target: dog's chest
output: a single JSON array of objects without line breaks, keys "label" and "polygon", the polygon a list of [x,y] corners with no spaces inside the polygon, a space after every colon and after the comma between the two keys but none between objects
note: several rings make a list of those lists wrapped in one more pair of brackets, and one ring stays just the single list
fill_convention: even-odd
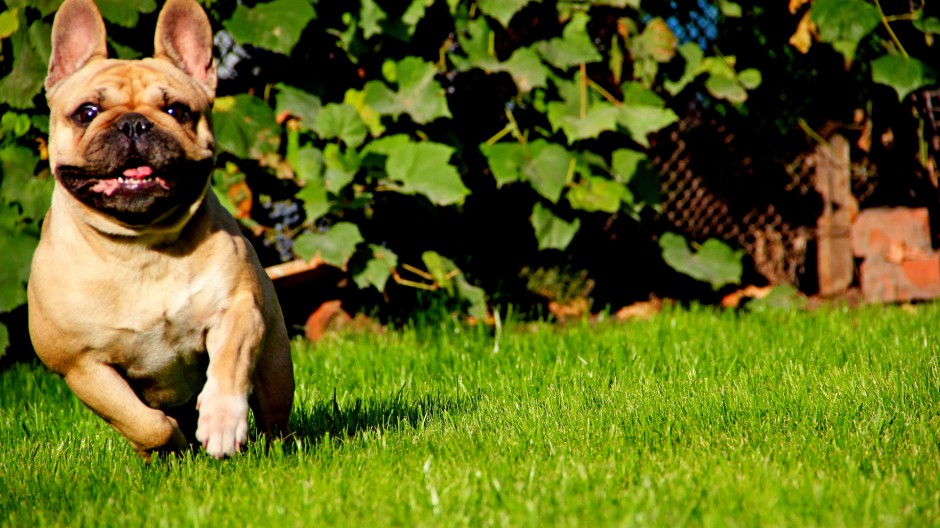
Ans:
[{"label": "dog's chest", "polygon": [[173,405],[185,402],[199,390],[204,381],[207,361],[206,336],[209,330],[217,324],[226,307],[227,287],[223,278],[206,270],[198,273],[176,269],[156,277],[150,274],[140,274],[135,283],[129,283],[113,295],[114,306],[120,306],[119,311],[110,313],[115,318],[101,326],[99,350],[106,351],[113,363],[122,369],[126,376],[138,389],[144,399],[154,406]]}]

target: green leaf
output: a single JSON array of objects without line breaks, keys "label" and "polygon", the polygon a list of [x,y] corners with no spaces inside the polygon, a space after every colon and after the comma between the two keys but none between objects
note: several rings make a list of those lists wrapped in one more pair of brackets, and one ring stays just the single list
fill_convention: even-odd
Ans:
[{"label": "green leaf", "polygon": [[275,85],[277,90],[276,101],[276,115],[289,114],[300,119],[301,127],[312,131],[322,106],[320,98],[301,89],[281,83]]},{"label": "green leaf", "polygon": [[58,9],[62,2],[62,0],[8,0],[6,3],[7,8],[10,9],[16,8],[21,9],[29,7],[38,10],[41,16],[45,17],[45,16],[53,13]]},{"label": "green leaf", "polygon": [[140,13],[152,13],[156,8],[156,2],[153,0],[137,0],[134,2],[128,2],[125,0],[96,0],[97,6],[103,18],[108,21],[124,27],[130,28],[137,27]]},{"label": "green leaf", "polygon": [[401,19],[408,29],[409,35],[412,35],[418,23],[424,17],[426,10],[433,2],[433,0],[413,0],[402,16]]},{"label": "green leaf", "polygon": [[398,92],[395,96],[395,100],[401,113],[408,113],[417,124],[426,124],[440,117],[451,117],[444,91],[440,84],[434,79],[437,72],[434,66],[417,57],[408,57],[396,63]]},{"label": "green leaf", "polygon": [[512,53],[510,58],[496,67],[493,71],[503,71],[510,74],[517,86],[520,93],[527,93],[536,88],[543,88],[547,86],[547,79],[549,72],[535,51],[529,48],[521,48]]},{"label": "green leaf", "polygon": [[747,97],[747,93],[743,85],[733,78],[720,75],[711,75],[706,81],[705,85],[707,89],[714,97],[736,103],[742,103],[746,101]]},{"label": "green leaf", "polygon": [[365,91],[349,89],[345,92],[343,103],[354,108],[372,136],[378,137],[385,133],[385,127],[381,122],[381,115],[379,111],[368,103]]},{"label": "green leaf", "polygon": [[452,294],[455,293],[453,285],[453,278],[462,271],[450,260],[433,251],[426,251],[422,253],[422,261],[436,284],[440,287],[448,291]]},{"label": "green leaf", "polygon": [[675,81],[666,80],[663,84],[664,88],[672,95],[676,95],[680,92],[702,72],[701,67],[704,57],[704,53],[700,46],[694,42],[688,42],[679,46],[678,51],[683,58],[685,63],[683,73],[679,80]]},{"label": "green leaf", "polygon": [[508,27],[509,23],[513,16],[527,4],[531,0],[478,0],[477,4],[479,8],[483,13],[492,17],[499,21],[504,27]]},{"label": "green leaf", "polygon": [[478,68],[491,73],[500,63],[492,53],[491,45],[495,37],[485,17],[479,17],[466,23],[466,31],[457,32],[457,39],[460,45],[460,49],[466,58],[453,53],[450,57],[458,71],[467,71],[473,68]]},{"label": "green leaf", "polygon": [[311,223],[328,213],[330,209],[330,205],[323,175],[324,169],[324,156],[322,152],[312,146],[305,146],[298,149],[294,156],[289,160],[296,175],[304,185],[295,196],[302,200],[307,222]]},{"label": "green leaf", "polygon": [[382,34],[381,22],[387,18],[386,13],[376,4],[374,0],[362,0],[360,12],[360,26],[363,31],[364,38],[368,39],[375,35]]},{"label": "green leaf", "polygon": [[366,83],[363,89],[362,103],[379,114],[397,116],[408,113],[416,124],[426,124],[440,117],[451,117],[444,91],[440,84],[435,80],[436,68],[417,57],[408,57],[399,62],[387,61],[383,66],[387,79],[398,84],[398,92],[393,91],[380,81],[371,81]]},{"label": "green leaf", "polygon": [[545,60],[557,68],[564,70],[574,66],[601,61],[602,57],[594,45],[586,29],[589,18],[587,14],[582,12],[576,12],[565,26],[561,37],[538,43],[538,51]]},{"label": "green leaf", "polygon": [[632,194],[622,183],[595,176],[589,176],[571,188],[567,194],[567,198],[572,208],[592,212],[602,211],[600,212],[614,213],[620,210],[621,202],[632,203]]},{"label": "green leaf", "polygon": [[0,149],[0,172],[3,178],[0,182],[0,200],[6,203],[17,203],[22,210],[22,217],[38,220],[44,217],[49,206],[54,182],[53,178],[39,178],[33,174],[40,157],[28,148],[16,145]]},{"label": "green leaf", "polygon": [[735,56],[726,56],[724,57],[709,57],[703,60],[700,69],[710,75],[704,85],[714,97],[727,100],[734,103],[743,103],[748,98],[747,90],[756,88],[762,83],[762,76],[759,70],[753,68],[745,69],[739,73],[734,70]]},{"label": "green leaf", "polygon": [[640,0],[591,0],[591,5],[606,5],[621,8],[630,7],[636,9],[638,9],[640,5]]},{"label": "green leaf", "polygon": [[740,5],[734,2],[726,0],[719,0],[719,5],[721,12],[725,17],[734,18],[739,18],[743,16],[743,11]]},{"label": "green leaf", "polygon": [[775,310],[786,310],[786,311],[803,308],[806,304],[806,300],[795,287],[788,285],[779,285],[773,287],[769,293],[763,298],[755,298],[746,303],[744,306],[747,310],[757,312]]},{"label": "green leaf", "polygon": [[248,94],[239,94],[234,96],[219,97],[215,102],[213,116],[217,141],[219,148],[241,158],[259,159],[266,154],[277,152],[280,145],[280,130],[273,111],[263,100]]},{"label": "green leaf", "polygon": [[489,313],[486,301],[486,295],[484,291],[481,287],[471,285],[461,273],[455,280],[459,297],[466,301],[469,306],[468,315],[476,318],[479,320],[484,321],[489,318]]},{"label": "green leaf", "polygon": [[9,333],[7,328],[4,323],[0,323],[0,358],[2,358],[6,353],[9,347]]},{"label": "green leaf", "polygon": [[390,250],[381,246],[370,244],[369,248],[372,253],[372,257],[366,262],[365,266],[354,275],[353,278],[359,288],[363,289],[369,286],[373,286],[380,292],[384,291],[387,281],[398,264],[398,258],[396,254]]},{"label": "green leaf", "polygon": [[816,24],[818,37],[820,41],[829,43],[844,56],[847,63],[854,61],[855,51],[861,39],[877,27],[880,22],[880,16],[878,8],[865,0],[814,0],[810,12],[811,19]]},{"label": "green leaf", "polygon": [[487,318],[489,314],[486,304],[486,297],[484,291],[480,288],[472,285],[468,282],[463,273],[452,261],[432,251],[427,251],[422,254],[422,260],[429,273],[441,289],[461,299],[470,305],[469,314],[482,320]]},{"label": "green leaf", "polygon": [[573,112],[567,103],[553,102],[548,104],[548,118],[554,129],[562,128],[570,144],[578,140],[598,137],[601,132],[614,130],[617,125],[620,110],[612,104],[605,102],[592,102],[588,107],[583,117],[579,116],[579,111]]},{"label": "green leaf", "polygon": [[530,220],[534,228],[539,250],[552,249],[564,250],[569,245],[580,226],[580,220],[576,219],[572,222],[567,222],[556,216],[547,208],[537,202],[533,208]]},{"label": "green leaf", "polygon": [[[407,42],[412,38],[419,22],[423,19],[427,9],[433,2],[433,0],[411,0],[404,12],[400,17],[394,17],[391,19],[392,23],[386,26],[384,30],[384,34],[396,39]],[[401,5],[402,1],[396,4]]]},{"label": "green leaf", "polygon": [[216,198],[226,211],[234,217],[237,213],[237,209],[232,200],[224,190],[216,186],[217,185],[212,185],[211,188]]},{"label": "green leaf", "polygon": [[492,55],[490,47],[493,34],[489,27],[485,18],[482,17],[468,22],[466,32],[459,32],[457,37],[466,58],[453,54],[450,57],[457,70],[462,72],[478,68],[488,73],[503,72],[509,73],[515,82],[520,93],[527,93],[535,88],[547,86],[549,71],[537,54],[533,49],[524,47],[515,50],[509,58],[503,62],[498,61],[496,57]]},{"label": "green leaf", "polygon": [[288,160],[295,174],[302,183],[322,183],[322,179],[324,166],[324,156],[321,151],[311,146],[307,145],[299,148],[293,156],[289,156]]},{"label": "green leaf", "polygon": [[668,265],[677,271],[698,280],[708,282],[715,291],[728,284],[739,284],[743,270],[742,262],[743,250],[734,250],[726,244],[716,239],[709,239],[702,245],[696,254],[691,251],[685,238],[674,233],[664,233],[659,240],[663,258]]},{"label": "green leaf", "polygon": [[542,140],[538,140],[529,145],[532,158],[523,168],[523,173],[538,193],[553,203],[557,203],[566,184],[575,158],[562,146]]},{"label": "green leaf", "polygon": [[940,18],[934,17],[926,17],[914,21],[913,25],[922,32],[929,35],[940,35]]},{"label": "green leaf", "polygon": [[645,147],[649,147],[648,135],[658,131],[678,121],[678,117],[671,109],[642,105],[629,105],[625,104],[619,108],[618,122],[628,130],[631,136],[636,142]]},{"label": "green leaf", "polygon": [[327,139],[340,138],[348,147],[355,148],[362,144],[368,132],[366,127],[355,108],[344,104],[330,103],[321,110],[317,118],[315,129],[322,138]]},{"label": "green leaf", "polygon": [[480,147],[482,153],[486,157],[491,171],[496,181],[498,187],[520,180],[522,176],[521,169],[526,163],[525,149],[520,143],[497,143],[490,145],[485,144]]},{"label": "green leaf", "polygon": [[405,134],[395,134],[382,137],[367,144],[362,150],[362,156],[365,157],[370,154],[376,154],[387,158],[394,152],[405,147],[413,141]]},{"label": "green leaf", "polygon": [[886,55],[874,60],[871,64],[873,82],[886,85],[894,89],[901,100],[912,92],[920,88],[934,83],[936,79],[935,72],[928,66],[919,60],[912,57],[907,58],[897,55]]},{"label": "green leaf", "polygon": [[737,74],[737,79],[746,89],[751,90],[755,89],[760,86],[762,80],[762,76],[759,70],[753,68],[749,68],[742,71]]},{"label": "green leaf", "polygon": [[238,43],[250,45],[289,55],[300,38],[302,31],[316,14],[309,0],[272,0],[274,1],[258,4],[252,9],[239,4],[230,18],[222,23]]},{"label": "green leaf", "polygon": [[0,81],[0,100],[13,108],[28,109],[35,107],[33,100],[42,90],[47,71],[47,67],[51,51],[51,25],[37,21],[32,24],[27,31],[18,31],[11,36],[8,44],[10,48],[9,56],[4,52],[4,63],[12,57],[12,69]]},{"label": "green leaf", "polygon": [[636,173],[639,163],[647,158],[646,154],[628,149],[618,149],[612,153],[611,172],[617,182],[628,184],[633,178]]},{"label": "green leaf", "polygon": [[295,239],[294,248],[296,253],[305,260],[310,260],[316,257],[328,264],[344,269],[349,260],[355,251],[357,245],[364,240],[361,235],[359,229],[355,224],[348,222],[341,222],[333,225],[326,233],[313,233],[307,232],[303,233]]},{"label": "green leaf", "polygon": [[640,165],[629,183],[629,187],[632,193],[637,199],[633,204],[642,207],[649,207],[658,212],[661,210],[662,197],[661,196],[661,185],[660,176],[658,172],[649,166],[649,162]]},{"label": "green leaf", "polygon": [[409,142],[401,147],[390,152],[386,162],[386,170],[390,179],[401,183],[401,192],[408,194],[418,193],[424,195],[433,203],[442,206],[461,203],[470,192],[463,183],[458,172],[449,162],[454,151],[452,147],[438,143],[428,142],[415,143]]},{"label": "green leaf", "polygon": [[328,191],[338,194],[340,190],[353,181],[354,177],[361,167],[361,160],[357,152],[353,148],[343,152],[338,145],[331,143],[326,145],[323,151],[324,161],[326,169],[324,173],[325,186]]},{"label": "green leaf", "polygon": [[306,218],[306,222],[312,223],[327,214],[331,208],[326,189],[322,182],[309,181],[301,190],[297,192],[296,197],[303,201],[303,207]]},{"label": "green leaf", "polygon": [[[21,226],[15,227],[3,226],[0,230],[0,255],[4,255],[0,262],[0,313],[9,311],[25,303],[27,299],[26,292],[26,285],[29,278],[32,256],[38,243],[38,234]],[[0,207],[0,216],[15,217],[15,212],[8,206]],[[6,218],[4,224],[10,224],[10,218]]]},{"label": "green leaf", "polygon": [[29,132],[32,126],[32,122],[28,114],[19,114],[15,112],[6,112],[0,119],[0,135],[12,134],[16,138],[22,138]]},{"label": "green leaf", "polygon": [[4,39],[9,37],[18,31],[20,27],[19,8],[12,8],[0,13],[0,39]]}]

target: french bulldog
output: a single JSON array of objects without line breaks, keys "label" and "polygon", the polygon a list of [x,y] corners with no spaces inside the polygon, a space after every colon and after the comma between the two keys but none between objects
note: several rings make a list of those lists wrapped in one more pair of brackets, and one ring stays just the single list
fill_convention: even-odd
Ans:
[{"label": "french bulldog", "polygon": [[158,16],[153,57],[140,60],[108,59],[105,25],[93,0],[66,0],[56,14],[52,32],[52,53],[45,85],[50,116],[48,150],[55,186],[28,282],[29,331],[37,354],[50,369],[63,376],[70,389],[86,405],[123,435],[146,461],[155,452],[178,452],[201,444],[208,454],[219,459],[237,453],[247,441],[249,406],[259,431],[268,435],[285,435],[293,400],[294,382],[288,335],[275,291],[250,244],[209,187],[215,143],[210,114],[217,82],[210,23],[196,0],[168,0]]}]

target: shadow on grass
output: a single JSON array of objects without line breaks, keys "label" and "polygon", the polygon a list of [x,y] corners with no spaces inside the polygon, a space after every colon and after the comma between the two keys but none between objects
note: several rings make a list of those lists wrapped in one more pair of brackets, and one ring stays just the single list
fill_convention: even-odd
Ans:
[{"label": "shadow on grass", "polygon": [[[473,395],[460,395],[428,394],[416,399],[409,399],[404,396],[403,386],[397,393],[386,398],[370,398],[364,401],[358,398],[342,407],[337,400],[335,390],[331,399],[296,406],[291,418],[291,434],[284,444],[285,451],[290,452],[315,447],[325,440],[344,442],[355,438],[366,431],[392,431],[404,428],[421,430],[431,421],[445,416],[463,414],[476,408],[477,397]],[[293,443],[291,438],[301,440]]]}]

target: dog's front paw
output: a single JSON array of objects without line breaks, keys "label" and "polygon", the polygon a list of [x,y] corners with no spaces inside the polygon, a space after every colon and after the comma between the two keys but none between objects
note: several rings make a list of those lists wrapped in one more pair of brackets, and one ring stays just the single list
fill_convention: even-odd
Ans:
[{"label": "dog's front paw", "polygon": [[199,396],[197,406],[199,413],[196,437],[208,454],[216,458],[221,458],[233,455],[240,450],[247,440],[248,424],[247,416],[248,410],[247,395],[225,395],[215,391],[204,390]]}]

